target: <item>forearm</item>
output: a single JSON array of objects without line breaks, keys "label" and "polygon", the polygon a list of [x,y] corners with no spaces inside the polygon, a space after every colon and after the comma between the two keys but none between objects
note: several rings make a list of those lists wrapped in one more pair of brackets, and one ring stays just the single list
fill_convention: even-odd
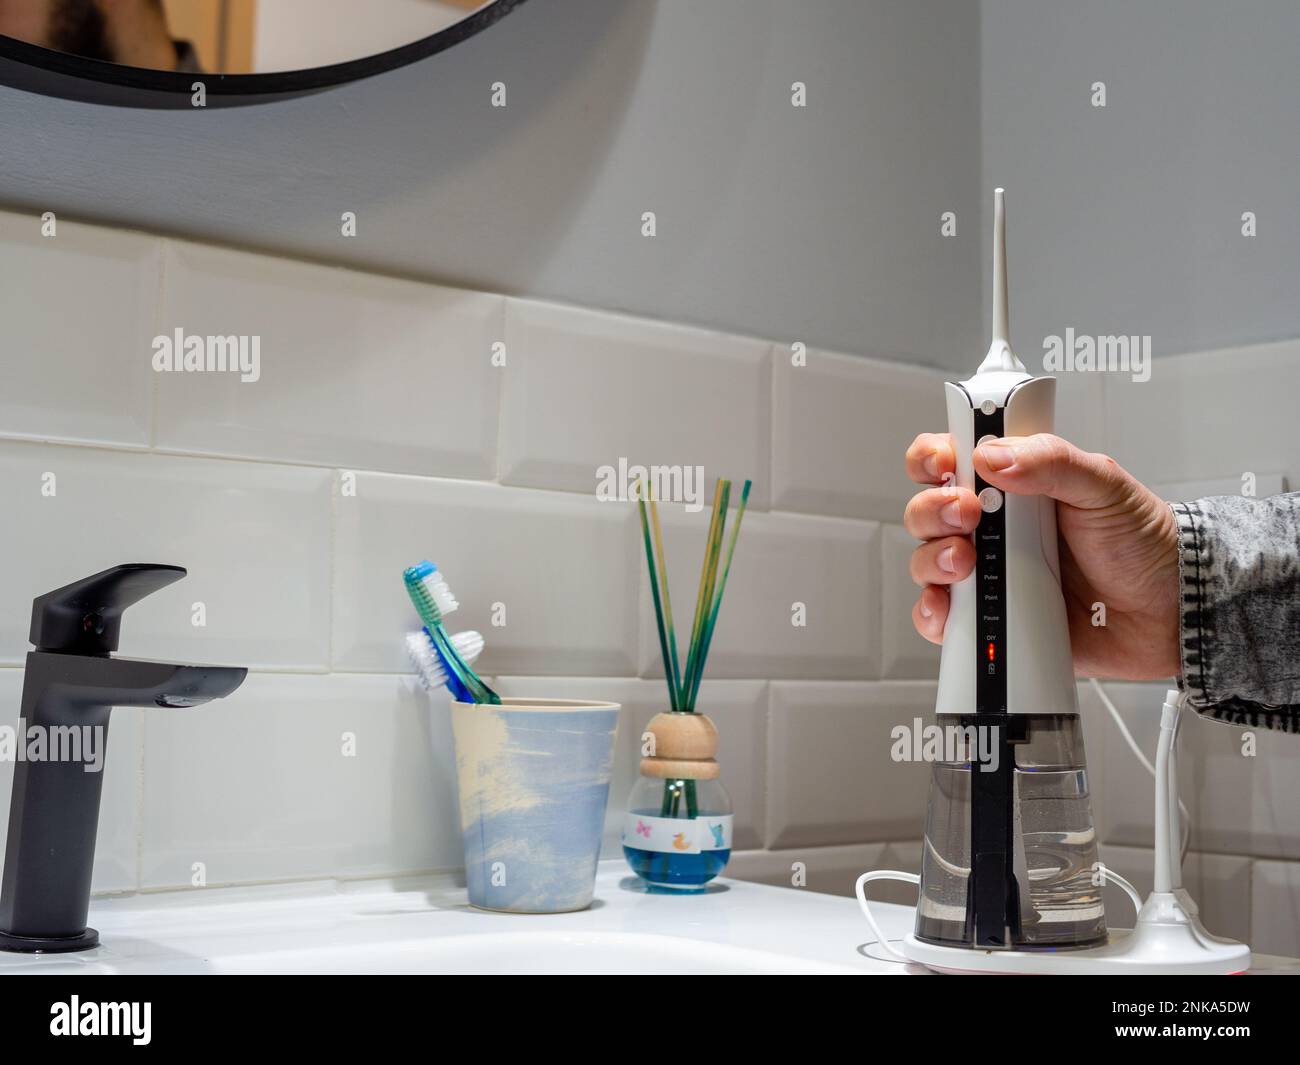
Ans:
[{"label": "forearm", "polygon": [[1188,704],[1201,714],[1229,723],[1300,732],[1300,492],[1260,499],[1224,496],[1171,505],[1179,526],[1181,595],[1180,610],[1181,685],[1188,694]]}]

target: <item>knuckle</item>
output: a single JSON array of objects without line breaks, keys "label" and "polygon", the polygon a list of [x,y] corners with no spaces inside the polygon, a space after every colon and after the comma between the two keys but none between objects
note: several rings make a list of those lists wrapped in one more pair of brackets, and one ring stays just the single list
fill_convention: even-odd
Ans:
[{"label": "knuckle", "polygon": [[948,542],[954,549],[954,559],[959,565],[974,564],[975,552],[972,542],[966,536],[949,537]]},{"label": "knuckle", "polygon": [[909,500],[905,507],[903,518],[904,525],[910,533],[917,524],[918,510],[922,503],[925,492],[914,494]]},{"label": "knuckle", "polygon": [[1053,434],[1039,434],[1036,438],[1041,457],[1045,465],[1056,467],[1069,463],[1074,450],[1072,446],[1062,438]]},{"label": "knuckle", "polygon": [[924,544],[914,550],[909,561],[909,575],[914,583],[921,585],[925,585],[924,575],[927,561],[925,556],[928,546]]},{"label": "knuckle", "polygon": [[1044,433],[1034,436],[1034,448],[1036,452],[1036,463],[1044,482],[1043,487],[1050,493],[1058,487],[1060,479],[1074,460],[1076,452],[1072,445],[1060,437],[1053,434]]},{"label": "knuckle", "polygon": [[1140,484],[1113,457],[1100,453],[1090,454],[1089,458],[1099,481],[1105,488],[1107,498],[1118,499],[1133,495]]}]

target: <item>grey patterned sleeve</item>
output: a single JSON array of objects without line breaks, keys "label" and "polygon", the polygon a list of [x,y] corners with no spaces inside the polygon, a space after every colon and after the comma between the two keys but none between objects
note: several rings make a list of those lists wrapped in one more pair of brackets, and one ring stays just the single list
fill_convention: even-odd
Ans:
[{"label": "grey patterned sleeve", "polygon": [[1171,505],[1179,526],[1181,590],[1180,607],[1181,685],[1188,695],[1188,705],[1202,715],[1231,724],[1300,732],[1300,492],[1259,499],[1224,496]]}]

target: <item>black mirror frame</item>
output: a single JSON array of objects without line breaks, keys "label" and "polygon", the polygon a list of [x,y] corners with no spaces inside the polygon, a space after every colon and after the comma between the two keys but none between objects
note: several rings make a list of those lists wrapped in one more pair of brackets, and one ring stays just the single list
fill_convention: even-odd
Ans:
[{"label": "black mirror frame", "polygon": [[150,70],[73,56],[0,35],[0,84],[48,96],[112,106],[163,109],[204,110],[191,104],[196,82],[204,84],[205,108],[243,106],[304,96],[396,69],[450,48],[495,23],[526,0],[496,0],[452,26],[406,45],[348,62],[300,70],[261,74],[213,74]]}]

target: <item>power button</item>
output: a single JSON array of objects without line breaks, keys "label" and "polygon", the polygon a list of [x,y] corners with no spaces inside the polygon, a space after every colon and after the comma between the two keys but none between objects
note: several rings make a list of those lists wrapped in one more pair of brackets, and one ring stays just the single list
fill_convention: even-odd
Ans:
[{"label": "power button", "polygon": [[994,487],[986,487],[979,493],[978,498],[983,512],[988,513],[993,513],[999,510],[1003,503],[1003,495],[999,490]]}]

